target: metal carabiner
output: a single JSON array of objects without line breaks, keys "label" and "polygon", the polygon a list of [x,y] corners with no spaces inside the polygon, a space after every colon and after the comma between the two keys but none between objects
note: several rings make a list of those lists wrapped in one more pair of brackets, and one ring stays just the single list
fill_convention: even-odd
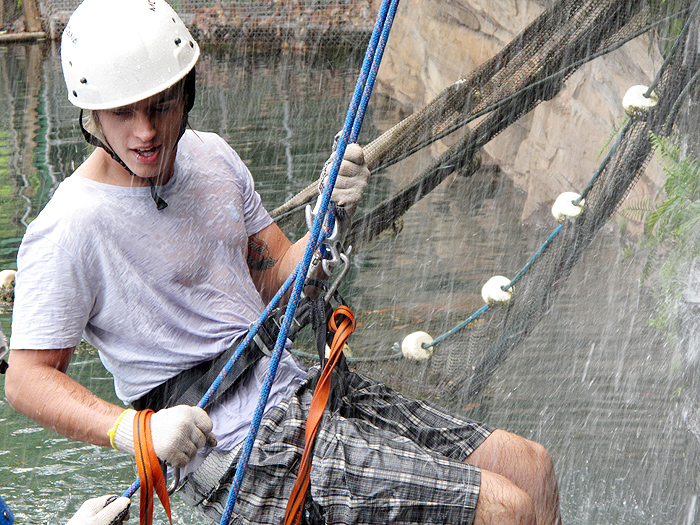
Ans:
[{"label": "metal carabiner", "polygon": [[324,271],[327,275],[331,275],[335,267],[342,264],[345,264],[352,250],[352,246],[350,246],[345,251],[339,241],[330,245],[326,244],[331,254],[331,258],[322,258],[322,266]]},{"label": "metal carabiner", "polygon": [[172,479],[171,483],[167,486],[168,496],[172,495],[177,489],[180,482],[180,469],[176,466],[172,471]]},{"label": "metal carabiner", "polygon": [[325,298],[325,303],[329,304],[331,299],[333,295],[337,290],[340,284],[345,276],[348,272],[350,268],[350,263],[348,255],[344,253],[340,253],[339,257],[343,265],[342,268],[336,277],[330,285]]},{"label": "metal carabiner", "polygon": [[307,228],[310,232],[312,229],[315,218],[315,214],[316,215],[313,211],[310,204],[307,204],[305,208],[305,217]]},{"label": "metal carabiner", "polygon": [[[334,273],[334,269],[338,266],[342,266],[340,271],[330,285],[327,291],[325,303],[328,303],[333,295],[337,290],[342,280],[348,272],[350,268],[349,254],[353,251],[350,245],[346,251],[342,245],[342,240],[343,236],[341,221],[335,220],[333,230],[329,236],[324,239],[321,244],[325,247],[326,256],[319,254],[315,255],[310,269],[318,266],[319,260],[324,272],[329,276]],[[316,215],[310,205],[306,205],[305,211],[307,227],[311,230]]]},{"label": "metal carabiner", "polygon": [[[332,272],[332,268],[341,263],[340,254],[343,250],[342,246],[339,240],[342,236],[340,229],[339,221],[334,221],[333,229],[330,235],[324,238],[321,243],[322,264],[324,270],[329,276]],[[317,214],[312,209],[310,205],[305,206],[305,216],[307,228],[311,231]],[[327,256],[330,252],[330,258]],[[322,249],[325,246],[325,250]]]}]

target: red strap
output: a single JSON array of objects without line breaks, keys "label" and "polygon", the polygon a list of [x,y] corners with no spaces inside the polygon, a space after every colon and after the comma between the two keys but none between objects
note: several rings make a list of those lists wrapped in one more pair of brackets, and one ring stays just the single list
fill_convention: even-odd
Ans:
[{"label": "red strap", "polygon": [[[347,306],[341,305],[333,313],[329,322],[329,329],[335,333],[330,349],[330,356],[319,378],[311,403],[305,430],[305,446],[295,484],[289,498],[284,521],[285,525],[299,525],[305,497],[309,487],[310,479],[310,471],[312,456],[311,452],[317,431],[330,394],[332,370],[339,360],[346,341],[355,328],[355,320],[353,312]],[[339,325],[336,317],[343,318]]]},{"label": "red strap", "polygon": [[140,484],[140,525],[151,525],[153,521],[153,494],[154,490],[161,501],[171,525],[172,521],[167,487],[161,466],[153,448],[150,420],[154,410],[147,409],[136,413],[133,427],[135,455]]}]

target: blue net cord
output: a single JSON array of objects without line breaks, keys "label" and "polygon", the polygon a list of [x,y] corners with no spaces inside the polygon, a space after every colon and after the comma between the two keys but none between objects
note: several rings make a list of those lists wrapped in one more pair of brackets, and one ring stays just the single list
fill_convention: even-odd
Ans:
[{"label": "blue net cord", "polygon": [[[531,257],[528,261],[508,284],[501,288],[507,290],[520,281],[533,265],[545,252],[562,229],[562,225],[560,223],[552,232],[540,247]],[[573,205],[579,205],[589,192],[607,165],[613,153],[619,145],[621,140],[625,135],[630,125],[630,121],[628,121],[619,133],[616,141],[582,192],[581,196],[573,201]],[[489,305],[484,305],[472,315],[458,324],[454,327],[446,332],[435,338],[430,342],[420,344],[424,348],[434,347],[463,329],[487,312],[490,308]]]}]

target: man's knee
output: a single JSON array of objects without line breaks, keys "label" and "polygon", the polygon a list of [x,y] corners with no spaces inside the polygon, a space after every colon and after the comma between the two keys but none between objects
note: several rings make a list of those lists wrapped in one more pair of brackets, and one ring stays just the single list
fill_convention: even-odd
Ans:
[{"label": "man's knee", "polygon": [[528,441],[531,451],[533,465],[540,471],[544,479],[554,478],[554,464],[551,455],[543,445],[533,441]]},{"label": "man's knee", "polygon": [[533,502],[529,495],[503,476],[487,471],[482,470],[480,490],[476,508],[474,525],[503,524],[536,524],[535,510]]},{"label": "man's knee", "polygon": [[519,471],[531,474],[536,473],[543,481],[554,477],[554,467],[552,459],[545,447],[538,443],[502,430],[496,430],[483,444],[474,451],[467,461],[485,470],[498,473],[512,480],[512,475]]}]

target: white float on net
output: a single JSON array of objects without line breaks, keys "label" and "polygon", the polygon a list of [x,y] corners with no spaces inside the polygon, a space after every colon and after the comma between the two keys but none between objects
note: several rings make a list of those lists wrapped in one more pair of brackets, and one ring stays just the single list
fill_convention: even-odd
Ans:
[{"label": "white float on net", "polygon": [[646,94],[649,88],[642,85],[635,85],[628,89],[623,98],[623,108],[626,114],[631,118],[645,118],[651,109],[658,104],[658,96],[653,90],[647,98]]},{"label": "white float on net", "polygon": [[[576,218],[581,212],[586,201],[580,197],[582,196],[573,192],[564,192],[556,199],[552,207],[552,214],[559,223],[562,223],[568,219]],[[579,204],[574,204],[577,200]]]},{"label": "white float on net", "polygon": [[492,306],[496,304],[504,304],[509,302],[512,296],[512,287],[509,287],[511,280],[504,276],[497,275],[489,279],[482,288],[481,293],[483,299],[487,305]]},{"label": "white float on net", "polygon": [[427,346],[434,340],[431,336],[425,332],[421,331],[417,331],[406,336],[403,340],[401,345],[401,349],[404,357],[411,360],[421,361],[429,359],[433,354],[433,350],[432,346]]},{"label": "white float on net", "polygon": [[2,270],[0,273],[0,288],[6,288],[14,284],[15,280],[16,272],[15,270]]}]

